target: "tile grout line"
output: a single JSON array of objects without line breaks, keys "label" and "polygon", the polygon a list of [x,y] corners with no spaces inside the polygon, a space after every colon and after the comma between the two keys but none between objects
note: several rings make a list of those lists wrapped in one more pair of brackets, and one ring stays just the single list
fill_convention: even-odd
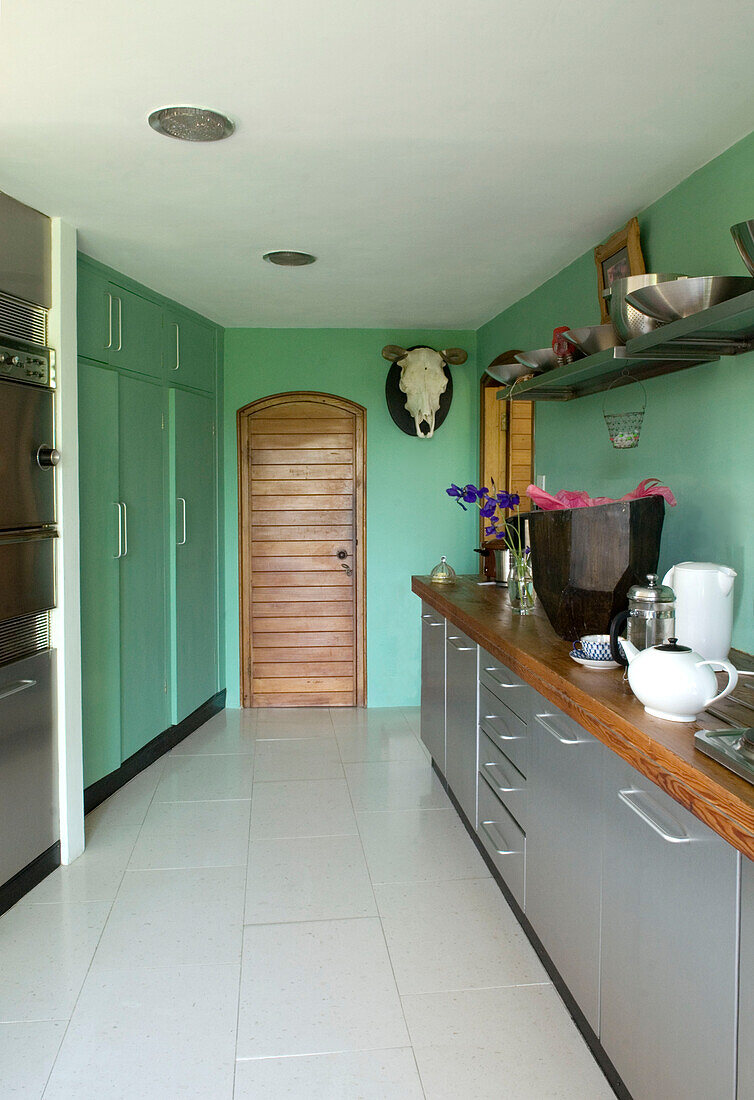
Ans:
[{"label": "tile grout line", "polygon": [[232,1095],[235,1096],[236,1088],[236,1077],[238,1058],[238,1043],[244,959],[244,950],[246,935],[245,928],[246,905],[251,854],[251,833],[253,817],[254,789],[256,765],[256,734],[259,723],[259,716],[255,714],[254,721],[255,749],[252,760],[251,792],[246,852],[246,870],[244,879],[243,900],[243,907],[241,917],[240,949],[238,969],[238,989],[236,1011],[235,1038],[233,1053],[233,1074]]},{"label": "tile grout line", "polygon": [[120,882],[108,910],[107,916],[103,924],[95,946],[75,1000],[54,1059],[44,1085],[40,1099],[43,1100],[48,1088],[77,1007],[86,982],[90,975],[94,958],[98,949],[112,913],[115,903],[120,893],[126,873],[129,868],[130,859],[136,846],[150,808],[154,800],[167,754],[161,760],[160,773],[136,835],[131,853],[121,876]]},{"label": "tile grout line", "polygon": [[[421,1091],[426,1100],[426,1093],[419,1068],[397,981],[393,960],[390,951],[374,887],[375,886],[366,856],[362,838],[359,832],[359,840],[365,865],[367,870],[380,929],[398,1000],[406,1034],[417,1074]],[[346,785],[354,816],[358,823],[350,785],[346,778]],[[338,742],[338,750],[340,755],[340,746]]]}]

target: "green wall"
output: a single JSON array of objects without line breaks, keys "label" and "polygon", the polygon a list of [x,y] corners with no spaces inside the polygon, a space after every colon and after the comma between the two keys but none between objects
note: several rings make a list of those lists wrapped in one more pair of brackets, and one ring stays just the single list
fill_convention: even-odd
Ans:
[{"label": "green wall", "polygon": [[[478,467],[478,379],[474,333],[460,331],[323,329],[226,329],[225,334],[224,378],[226,670],[229,706],[239,706],[239,677],[236,430],[236,410],[259,398],[286,391],[305,390],[331,393],[357,402],[367,409],[367,648],[368,706],[417,705],[419,698],[420,660],[419,605],[409,588],[412,573],[428,573],[443,553],[459,572],[473,572],[477,564],[472,550],[477,536],[476,516],[463,514],[443,492],[452,481],[475,479]],[[444,424],[430,441],[407,436],[394,425],[386,406],[384,388],[389,365],[380,355],[387,342],[405,346],[423,343],[436,348],[459,346],[469,351],[468,363],[452,369],[454,391],[451,409]]]},{"label": "green wall", "polygon": [[[754,653],[754,373],[754,352],[646,382],[647,408],[638,449],[620,452],[612,449],[602,417],[603,394],[562,404],[539,403],[536,408],[536,473],[545,476],[548,491],[585,488],[593,495],[621,496],[645,477],[656,476],[673,489],[679,506],[666,514],[660,565],[663,570],[680,560],[714,560],[737,569],[734,646]],[[754,216],[754,133],[693,174],[639,215],[646,269],[690,274],[747,274],[728,231],[731,224]],[[508,347],[535,348],[548,345],[555,325],[579,326],[599,323],[595,267],[591,250],[485,325],[477,333],[480,369]],[[621,411],[639,390],[633,386],[613,393],[609,398],[612,411]]]}]

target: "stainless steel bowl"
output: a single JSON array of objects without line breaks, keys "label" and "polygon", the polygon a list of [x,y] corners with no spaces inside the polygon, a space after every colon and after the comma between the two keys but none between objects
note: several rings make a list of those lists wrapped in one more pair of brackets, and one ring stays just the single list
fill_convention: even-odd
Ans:
[{"label": "stainless steel bowl", "polygon": [[621,340],[626,341],[655,330],[660,322],[650,318],[626,302],[626,294],[644,287],[656,284],[686,278],[682,275],[669,273],[648,273],[615,280],[609,289],[603,293],[608,302],[610,318]]},{"label": "stainless steel bowl", "polygon": [[536,372],[540,372],[553,369],[559,365],[553,349],[550,347],[529,351],[516,354],[516,360],[530,371]]},{"label": "stainless steel bowl", "polygon": [[754,276],[754,220],[748,220],[734,225],[730,227],[730,231],[736,245],[743,261],[749,272]]},{"label": "stainless steel bowl", "polygon": [[627,294],[628,303],[646,315],[663,324],[690,316],[702,310],[754,290],[754,278],[740,276],[701,276],[649,286]]},{"label": "stainless steel bowl", "polygon": [[499,364],[490,364],[486,369],[486,373],[496,380],[506,385],[511,385],[518,380],[530,374],[535,373],[532,368],[519,362]]},{"label": "stainless steel bowl", "polygon": [[566,340],[580,350],[583,354],[587,356],[621,345],[622,342],[613,324],[609,323],[602,325],[578,328],[570,330],[564,334]]}]

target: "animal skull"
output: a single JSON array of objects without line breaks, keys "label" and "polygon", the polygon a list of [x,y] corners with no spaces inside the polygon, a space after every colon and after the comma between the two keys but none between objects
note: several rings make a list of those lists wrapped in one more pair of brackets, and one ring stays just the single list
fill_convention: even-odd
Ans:
[{"label": "animal skull", "polygon": [[[467,354],[463,349],[454,348],[439,352],[423,345],[409,350],[393,345],[386,345],[382,351],[383,358],[399,364],[401,371],[399,387],[407,396],[405,407],[414,421],[418,438],[429,438],[434,435],[435,417],[440,405],[440,399],[448,384],[448,377],[445,370],[445,364],[462,364],[467,360]],[[421,427],[421,423],[427,423],[429,430],[425,433]]]}]

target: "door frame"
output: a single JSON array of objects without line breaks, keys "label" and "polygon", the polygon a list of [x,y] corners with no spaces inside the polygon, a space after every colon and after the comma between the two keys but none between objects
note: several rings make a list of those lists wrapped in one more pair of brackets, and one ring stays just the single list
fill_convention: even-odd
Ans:
[{"label": "door frame", "polygon": [[237,410],[239,591],[240,645],[240,693],[242,708],[253,707],[253,677],[254,655],[252,627],[252,600],[250,539],[251,515],[250,470],[251,462],[249,425],[251,416],[259,411],[298,401],[310,401],[331,406],[353,414],[355,419],[354,521],[355,535],[354,573],[355,579],[355,619],[354,628],[356,655],[356,707],[366,707],[366,408],[352,401],[328,393],[313,391],[293,391],[260,398]]}]

